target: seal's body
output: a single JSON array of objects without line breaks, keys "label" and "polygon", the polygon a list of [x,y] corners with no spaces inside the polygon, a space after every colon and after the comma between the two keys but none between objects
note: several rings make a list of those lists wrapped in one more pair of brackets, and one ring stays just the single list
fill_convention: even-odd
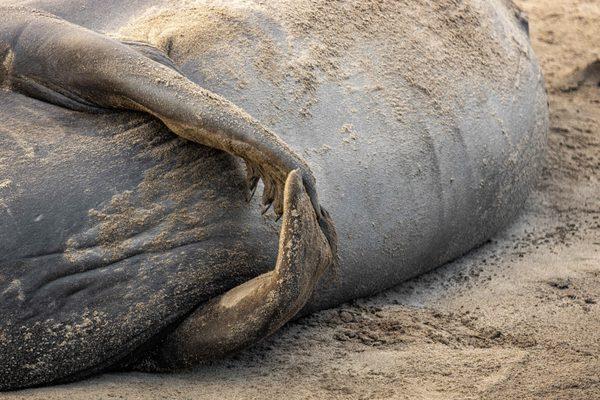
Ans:
[{"label": "seal's body", "polygon": [[[394,2],[273,1],[197,2],[63,0],[27,2],[27,9],[0,0],[0,166],[0,389],[9,389],[74,379],[116,366],[149,370],[174,369],[234,351],[274,331],[303,307],[305,313],[378,292],[443,264],[488,239],[517,215],[539,172],[547,127],[547,107],[542,79],[520,17],[504,1],[430,2],[412,1],[410,7]],[[277,224],[270,213],[261,216],[260,200],[245,201],[260,177],[264,183],[262,201],[284,219]],[[340,260],[336,278],[318,279],[333,261],[336,248]]]}]

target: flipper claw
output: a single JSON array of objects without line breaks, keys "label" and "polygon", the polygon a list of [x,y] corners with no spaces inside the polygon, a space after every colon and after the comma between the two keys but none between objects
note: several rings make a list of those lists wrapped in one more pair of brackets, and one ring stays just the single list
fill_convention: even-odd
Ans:
[{"label": "flipper claw", "polygon": [[287,178],[283,195],[283,219],[280,233],[279,252],[275,269],[257,277],[207,302],[191,314],[164,339],[159,347],[138,365],[138,369],[148,371],[166,371],[190,366],[235,352],[273,333],[295,315],[305,304],[324,271],[331,266],[334,258],[331,248],[319,225],[314,209],[298,172],[294,170]]}]

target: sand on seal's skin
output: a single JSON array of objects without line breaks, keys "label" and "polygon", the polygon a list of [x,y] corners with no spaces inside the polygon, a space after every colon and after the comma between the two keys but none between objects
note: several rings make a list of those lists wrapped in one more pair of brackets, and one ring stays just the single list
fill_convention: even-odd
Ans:
[{"label": "sand on seal's skin", "polygon": [[75,384],[0,394],[0,399],[252,399],[384,399],[600,399],[600,197],[600,65],[593,62],[600,59],[600,3],[594,0],[519,0],[519,5],[529,14],[534,47],[545,71],[551,106],[550,152],[544,177],[525,214],[511,229],[457,262],[370,299],[362,300],[294,322],[270,339],[236,357],[185,373],[166,375],[138,374],[108,374]]}]

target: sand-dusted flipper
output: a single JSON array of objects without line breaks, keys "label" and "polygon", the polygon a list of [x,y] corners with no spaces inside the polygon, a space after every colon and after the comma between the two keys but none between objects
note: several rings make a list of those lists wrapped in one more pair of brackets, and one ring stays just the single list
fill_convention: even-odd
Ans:
[{"label": "sand-dusted flipper", "polygon": [[20,8],[23,12],[3,29],[10,34],[12,28],[13,48],[3,64],[8,66],[8,76],[5,80],[12,90],[40,99],[80,111],[107,108],[125,109],[146,112],[158,118],[175,133],[194,142],[219,149],[243,158],[248,166],[249,189],[254,190],[259,177],[264,181],[263,202],[267,209],[272,203],[276,215],[281,215],[284,183],[290,171],[298,169],[319,219],[321,212],[317,197],[315,180],[305,161],[285,144],[279,137],[237,106],[223,98],[198,86],[177,71],[166,56],[160,56],[157,49],[143,46],[138,43],[122,42],[65,21],[51,15]]},{"label": "sand-dusted flipper", "polygon": [[298,171],[291,171],[285,184],[283,221],[280,234],[279,252],[275,269],[243,284],[211,300],[195,311],[180,324],[145,358],[134,368],[147,371],[163,371],[187,367],[235,352],[272,334],[295,315],[306,303],[321,275],[333,260],[332,251],[320,227]]}]

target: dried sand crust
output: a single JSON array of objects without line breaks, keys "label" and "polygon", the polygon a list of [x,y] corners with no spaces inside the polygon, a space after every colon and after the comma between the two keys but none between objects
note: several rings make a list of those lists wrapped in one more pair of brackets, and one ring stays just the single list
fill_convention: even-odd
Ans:
[{"label": "dried sand crust", "polygon": [[380,398],[441,399],[530,399],[539,398],[589,399],[600,398],[600,209],[600,101],[597,39],[600,35],[600,6],[594,1],[527,0],[519,3],[530,14],[534,46],[545,70],[551,105],[550,153],[544,179],[526,213],[514,227],[470,255],[446,267],[374,298],[357,302],[292,323],[272,339],[238,356],[189,373],[169,375],[111,374],[80,383],[2,395],[7,399],[106,399],[297,398],[329,398],[352,399]]},{"label": "dried sand crust", "polygon": [[[453,0],[412,2],[372,0],[357,2],[331,2],[327,0],[280,0],[268,2],[249,0],[224,1],[213,0],[200,3],[192,1],[179,1],[171,5],[151,7],[141,15],[132,17],[126,25],[113,34],[118,37],[151,43],[167,53],[189,76],[198,74],[206,81],[219,80],[218,73],[236,77],[238,87],[242,89],[254,78],[245,76],[242,65],[252,59],[261,78],[276,86],[291,78],[299,83],[292,95],[302,102],[299,112],[309,117],[313,105],[317,102],[317,88],[323,83],[322,74],[331,82],[348,87],[350,74],[362,75],[373,82],[371,90],[379,92],[394,111],[394,117],[401,121],[412,108],[406,96],[406,81],[434,103],[435,117],[444,116],[452,126],[452,110],[443,110],[444,104],[462,100],[450,97],[455,93],[450,88],[456,80],[472,78],[472,74],[500,91],[511,86],[518,71],[507,69],[505,65],[512,65],[523,54],[528,58],[526,43],[518,43],[518,51],[503,47],[493,36],[498,29],[489,26],[487,15],[497,13],[496,0],[486,4]],[[221,64],[199,71],[188,71],[185,66],[189,58],[200,58],[201,53]],[[350,58],[344,56],[353,52],[358,54],[354,60],[358,65],[344,65]],[[273,39],[283,35],[287,38],[285,46]],[[361,46],[372,46],[369,52],[361,52]],[[511,4],[509,8],[518,18],[518,12]],[[368,60],[363,54],[371,54],[373,58]],[[436,45],[436,51],[431,51],[430,45]],[[424,16],[423,9],[432,9]]]},{"label": "dried sand crust", "polygon": [[[273,80],[282,79],[289,73],[308,79],[309,71],[318,69],[328,72],[329,77],[341,81],[347,80],[338,59],[357,44],[357,32],[383,46],[388,57],[380,67],[369,65],[386,71],[388,75],[412,80],[426,91],[442,95],[443,82],[426,78],[438,68],[456,70],[468,68],[469,72],[485,76],[492,80],[510,80],[511,73],[502,69],[508,55],[491,36],[491,30],[480,17],[488,11],[470,3],[453,0],[434,1],[421,0],[419,6],[407,7],[407,3],[376,0],[349,3],[314,0],[262,2],[239,0],[234,2],[210,1],[203,3],[179,1],[172,7],[152,7],[140,16],[133,17],[126,26],[120,29],[116,36],[151,43],[164,51],[180,65],[185,63],[188,56],[211,52],[226,54],[232,64],[248,55],[262,54],[255,63],[262,64],[261,72]],[[280,30],[289,36],[290,43],[297,39],[304,40],[307,49],[279,48],[268,37],[271,32],[253,22],[257,18],[271,22],[273,31]],[[235,54],[241,50],[226,45],[239,41],[250,44],[258,36],[261,50],[247,49],[247,54]],[[438,37],[440,51],[435,53],[423,47],[422,36],[434,34]],[[268,59],[276,52],[286,52],[287,65],[271,64]],[[410,22],[419,20],[422,32],[417,32]],[[423,16],[420,10],[426,8],[433,9],[430,14]]]}]

